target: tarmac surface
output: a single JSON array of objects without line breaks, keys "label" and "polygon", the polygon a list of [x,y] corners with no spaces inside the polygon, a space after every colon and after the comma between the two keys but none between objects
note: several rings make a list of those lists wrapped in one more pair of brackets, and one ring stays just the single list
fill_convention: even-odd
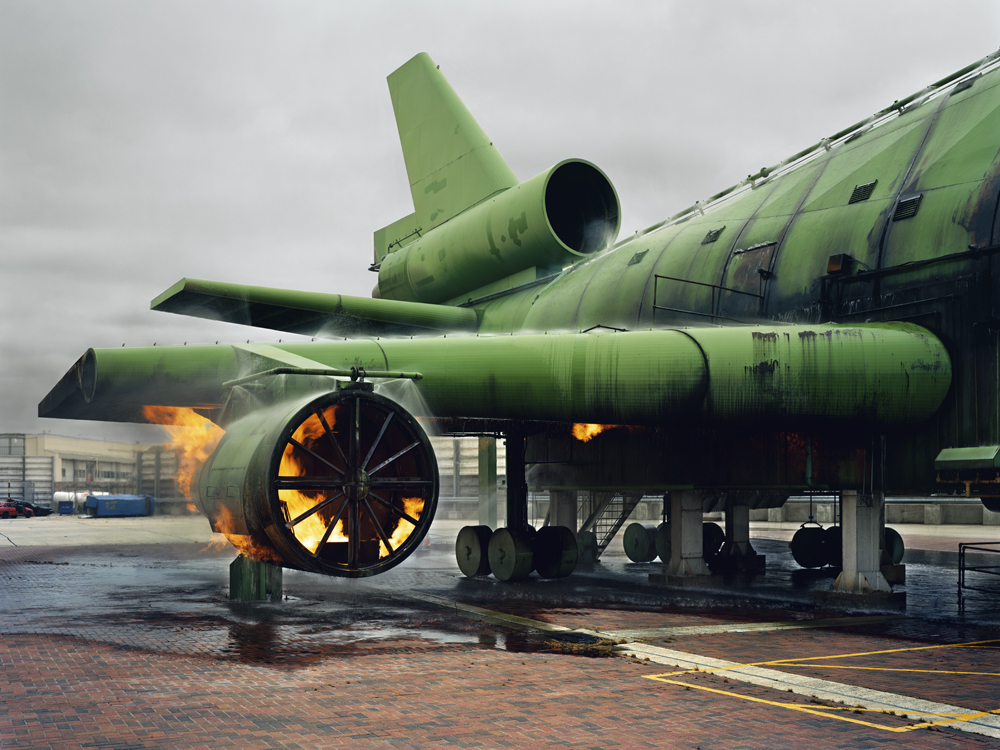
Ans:
[{"label": "tarmac surface", "polygon": [[389,574],[353,581],[285,570],[283,602],[251,605],[228,602],[228,568],[235,551],[199,517],[96,519],[53,517],[0,521],[0,748],[101,748],[566,747],[755,748],[1000,747],[1000,579],[980,576],[985,592],[973,592],[962,612],[956,599],[958,541],[1000,541],[1000,527],[896,526],[906,541],[906,612],[819,609],[811,593],[832,584],[831,572],[798,570],[786,546],[796,524],[752,524],[752,542],[767,558],[767,573],[752,580],[678,589],[650,584],[660,564],[632,564],[614,545],[594,567],[557,582],[533,578],[516,585],[462,577],[453,560],[454,537],[463,522],[437,520],[423,549]]}]

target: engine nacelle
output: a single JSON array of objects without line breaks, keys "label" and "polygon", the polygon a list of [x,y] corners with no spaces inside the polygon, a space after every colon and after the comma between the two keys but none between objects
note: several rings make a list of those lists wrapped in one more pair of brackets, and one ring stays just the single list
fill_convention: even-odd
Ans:
[{"label": "engine nacelle", "polygon": [[428,529],[436,509],[439,471],[427,435],[413,417],[390,400],[359,387],[346,387],[334,392],[288,401],[253,412],[232,424],[199,473],[192,497],[217,531],[224,534],[245,556],[283,566],[335,576],[360,577],[381,573],[399,563],[417,549]]},{"label": "engine nacelle", "polygon": [[514,186],[467,210],[428,232],[415,242],[385,256],[379,270],[378,292],[381,298],[432,303],[445,302],[519,272],[535,267],[540,271],[557,270],[581,258],[609,247],[617,237],[620,225],[620,210],[617,194],[607,177],[595,166],[583,160],[567,160],[526,181]]}]

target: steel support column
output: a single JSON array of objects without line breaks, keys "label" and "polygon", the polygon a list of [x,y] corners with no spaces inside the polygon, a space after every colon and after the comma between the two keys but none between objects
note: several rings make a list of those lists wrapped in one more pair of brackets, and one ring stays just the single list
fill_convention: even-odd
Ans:
[{"label": "steel support column", "polygon": [[528,525],[528,490],[525,477],[525,440],[522,434],[509,431],[506,435],[506,462],[507,500],[506,504],[507,528],[514,529],[525,529]]},{"label": "steel support column", "polygon": [[143,492],[142,479],[142,471],[143,451],[137,451],[135,455],[136,477],[136,494],[141,495],[146,493]]},{"label": "steel support column", "polygon": [[157,503],[161,498],[160,492],[161,468],[161,450],[157,446],[154,450],[154,477],[153,496]]}]

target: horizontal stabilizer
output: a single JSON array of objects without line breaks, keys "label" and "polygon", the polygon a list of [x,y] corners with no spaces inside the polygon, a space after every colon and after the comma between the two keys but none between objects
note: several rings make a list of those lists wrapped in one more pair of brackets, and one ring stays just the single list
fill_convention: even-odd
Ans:
[{"label": "horizontal stabilizer", "polygon": [[342,336],[351,338],[372,336],[411,335],[433,332],[472,331],[478,327],[477,313],[470,309],[430,304],[278,289],[190,279],[183,279],[152,301],[151,309],[311,336]]}]

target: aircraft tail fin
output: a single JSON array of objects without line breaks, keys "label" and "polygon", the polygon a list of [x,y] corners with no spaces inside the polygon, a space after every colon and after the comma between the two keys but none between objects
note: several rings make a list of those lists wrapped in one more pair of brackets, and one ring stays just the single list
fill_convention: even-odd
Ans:
[{"label": "aircraft tail fin", "polygon": [[420,53],[387,77],[415,209],[414,225],[418,232],[426,232],[493,194],[518,184],[518,179],[427,53]]}]

